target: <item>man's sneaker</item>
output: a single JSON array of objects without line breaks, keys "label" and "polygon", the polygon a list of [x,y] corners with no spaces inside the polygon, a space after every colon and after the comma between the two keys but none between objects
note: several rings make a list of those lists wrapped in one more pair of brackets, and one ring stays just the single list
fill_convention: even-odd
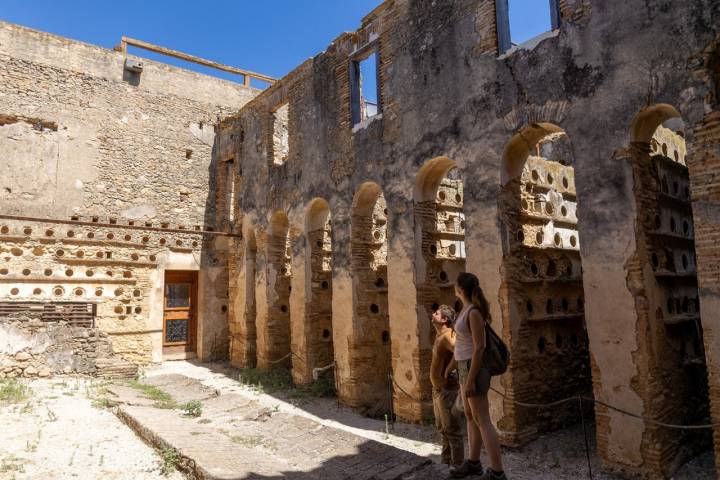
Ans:
[{"label": "man's sneaker", "polygon": [[504,472],[502,472],[498,473],[488,468],[485,472],[480,478],[480,480],[507,480],[507,478]]},{"label": "man's sneaker", "polygon": [[471,475],[476,475],[483,474],[483,469],[482,465],[480,461],[474,462],[468,461],[470,460],[465,460],[460,466],[454,467],[450,469],[450,476],[453,478],[464,478]]}]

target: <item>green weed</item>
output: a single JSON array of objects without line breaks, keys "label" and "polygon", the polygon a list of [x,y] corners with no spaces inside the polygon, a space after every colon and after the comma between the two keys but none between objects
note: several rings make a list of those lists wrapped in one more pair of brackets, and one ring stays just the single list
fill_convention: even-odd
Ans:
[{"label": "green weed", "polygon": [[201,402],[197,400],[194,400],[180,406],[186,416],[195,417],[200,417],[203,411]]},{"label": "green weed", "polygon": [[141,392],[145,397],[155,401],[154,405],[156,408],[169,409],[177,408],[177,404],[170,395],[157,387],[150,385],[141,383],[137,380],[132,380],[127,383],[132,387]]},{"label": "green weed", "polygon": [[13,404],[25,402],[32,394],[32,390],[26,385],[17,379],[11,378],[13,379],[0,379],[0,403]]},{"label": "green weed", "polygon": [[181,458],[179,453],[175,449],[171,448],[163,448],[158,452],[162,460],[161,470],[161,474],[165,476],[169,475],[176,470]]}]

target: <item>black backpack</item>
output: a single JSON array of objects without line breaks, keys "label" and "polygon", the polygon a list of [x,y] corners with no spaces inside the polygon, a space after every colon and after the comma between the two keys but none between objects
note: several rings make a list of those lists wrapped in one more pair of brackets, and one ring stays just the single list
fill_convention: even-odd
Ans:
[{"label": "black backpack", "polygon": [[[510,358],[509,350],[503,341],[492,328],[487,320],[483,319],[485,326],[485,331],[486,345],[483,356],[483,368],[487,369],[491,376],[496,376],[501,375],[507,371]],[[468,313],[468,329],[470,330],[469,311]]]}]

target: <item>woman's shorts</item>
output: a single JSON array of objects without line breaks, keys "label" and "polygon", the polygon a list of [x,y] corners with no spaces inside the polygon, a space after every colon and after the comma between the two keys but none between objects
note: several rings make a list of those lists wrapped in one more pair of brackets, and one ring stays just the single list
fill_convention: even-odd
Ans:
[{"label": "woman's shorts", "polygon": [[[489,392],[491,376],[488,370],[481,367],[475,379],[475,387],[476,395],[485,395]],[[458,361],[458,370],[461,389],[463,393],[467,384],[471,360],[466,360],[464,361]]]}]

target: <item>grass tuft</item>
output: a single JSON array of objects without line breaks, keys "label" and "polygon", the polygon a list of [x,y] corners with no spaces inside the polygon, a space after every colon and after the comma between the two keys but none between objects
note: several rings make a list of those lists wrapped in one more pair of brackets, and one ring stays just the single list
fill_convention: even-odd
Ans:
[{"label": "grass tuft", "polygon": [[148,384],[144,384],[137,380],[130,380],[128,383],[131,387],[139,391],[147,398],[155,401],[154,405],[156,408],[169,409],[177,408],[177,404],[170,395],[157,387]]},{"label": "grass tuft", "polygon": [[172,448],[163,448],[158,452],[162,460],[161,471],[161,475],[168,476],[176,470],[180,462],[181,457],[178,451]]},{"label": "grass tuft", "polygon": [[17,379],[11,378],[13,379],[0,379],[0,403],[12,404],[23,403],[31,396],[32,390],[26,385]]}]

